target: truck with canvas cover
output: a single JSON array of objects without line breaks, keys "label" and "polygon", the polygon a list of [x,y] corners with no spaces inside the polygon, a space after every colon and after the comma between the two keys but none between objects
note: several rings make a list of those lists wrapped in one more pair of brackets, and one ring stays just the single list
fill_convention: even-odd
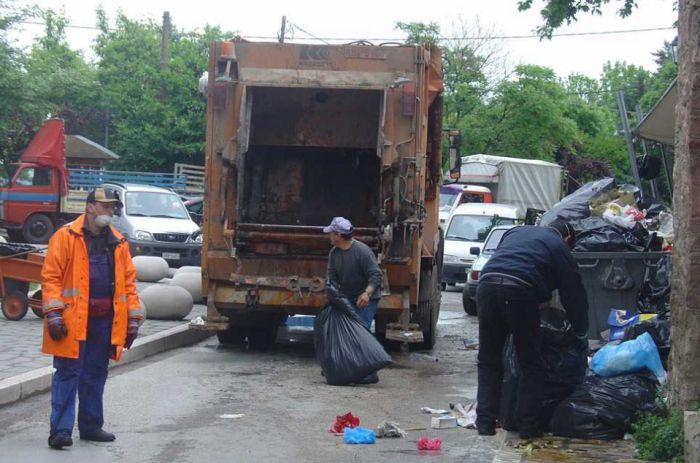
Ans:
[{"label": "truck with canvas cover", "polygon": [[322,230],[334,216],[345,216],[355,225],[355,238],[367,244],[376,254],[385,278],[374,328],[379,338],[434,345],[440,302],[442,238],[438,225],[439,194],[441,179],[442,86],[440,49],[426,46],[375,46],[364,44],[329,46],[234,41],[211,44],[208,77],[206,180],[202,271],[208,306],[204,329],[216,330],[221,343],[268,343],[274,340],[277,327],[290,314],[316,314],[326,305],[325,278],[330,242]]},{"label": "truck with canvas cover", "polygon": [[518,207],[518,217],[524,218],[528,209],[532,209],[543,212],[548,210],[561,199],[563,190],[562,176],[563,168],[558,164],[539,160],[487,155],[482,154],[461,157],[461,165],[458,183],[486,187],[492,192],[493,202],[512,205]]},{"label": "truck with canvas cover", "polygon": [[24,241],[35,244],[47,243],[54,231],[62,224],[71,221],[84,211],[86,198],[89,191],[100,184],[109,182],[147,184],[180,191],[186,187],[187,177],[166,173],[128,172],[83,168],[67,168],[66,163],[64,121],[60,119],[49,119],[43,124],[22,153],[18,163],[8,165],[0,178],[0,227],[4,227],[12,241]]}]

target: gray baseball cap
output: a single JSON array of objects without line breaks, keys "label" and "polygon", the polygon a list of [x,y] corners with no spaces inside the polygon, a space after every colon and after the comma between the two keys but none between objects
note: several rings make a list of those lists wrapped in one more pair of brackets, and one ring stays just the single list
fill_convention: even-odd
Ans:
[{"label": "gray baseball cap", "polygon": [[346,234],[350,233],[355,229],[349,220],[343,217],[334,217],[329,226],[324,227],[323,232],[326,233],[336,232],[342,234]]}]

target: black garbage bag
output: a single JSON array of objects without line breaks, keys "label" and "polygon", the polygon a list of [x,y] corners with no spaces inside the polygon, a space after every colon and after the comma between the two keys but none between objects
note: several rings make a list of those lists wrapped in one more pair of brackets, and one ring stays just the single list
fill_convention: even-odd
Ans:
[{"label": "black garbage bag", "polygon": [[608,191],[616,187],[615,179],[611,178],[604,178],[599,180],[587,183],[574,192],[565,197],[546,212],[545,212],[540,221],[540,226],[547,226],[558,218],[568,221],[580,220],[590,216],[590,211],[589,202],[602,192]]},{"label": "black garbage bag", "polygon": [[666,254],[658,261],[654,270],[647,275],[640,289],[637,304],[640,311],[644,313],[661,313],[667,310],[670,298],[672,270],[672,259],[670,254]]},{"label": "black garbage bag", "polygon": [[[556,308],[546,308],[541,311],[540,329],[542,344],[542,352],[545,368],[543,389],[540,397],[541,403],[540,425],[543,430],[547,429],[553,411],[560,402],[572,393],[576,386],[582,382],[585,375],[587,364],[586,351],[580,348],[578,342],[564,311]],[[504,370],[501,394],[501,412],[500,421],[503,428],[509,431],[517,431],[516,413],[518,396],[517,391],[520,372],[512,338],[509,334],[503,353],[503,362]]]},{"label": "black garbage bag", "polygon": [[327,284],[327,294],[330,304],[317,315],[314,325],[314,345],[317,358],[321,366],[328,384],[333,385],[345,385],[358,382],[373,373],[393,363],[391,358],[354,311],[348,299],[343,296],[332,284]]},{"label": "black garbage bag", "polygon": [[18,243],[0,243],[0,256],[11,256],[22,253],[31,252],[39,249],[35,246],[30,244]]},{"label": "black garbage bag", "polygon": [[613,252],[634,251],[641,252],[645,250],[649,240],[649,234],[641,224],[636,224],[634,228],[630,230],[614,225],[599,217],[589,217],[573,223],[572,224],[576,232],[576,239],[573,252]]},{"label": "black garbage bag", "polygon": [[629,431],[631,422],[638,413],[654,411],[656,405],[655,401],[658,383],[655,377],[646,370],[641,372],[610,377],[602,377],[594,375],[586,376],[582,384],[568,397],[557,406],[550,421],[550,430],[556,436],[586,439],[615,440],[623,438],[624,434]]}]

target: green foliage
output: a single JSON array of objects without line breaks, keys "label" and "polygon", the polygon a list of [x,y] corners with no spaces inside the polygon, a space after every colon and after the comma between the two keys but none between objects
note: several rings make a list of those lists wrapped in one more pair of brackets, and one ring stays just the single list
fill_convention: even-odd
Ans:
[{"label": "green foliage", "polygon": [[639,457],[645,460],[668,461],[681,463],[683,459],[683,416],[681,410],[677,409],[669,414],[643,414],[633,425],[633,432],[637,447]]},{"label": "green foliage", "polygon": [[438,23],[432,22],[428,23],[416,22],[411,22],[407,23],[403,22],[395,22],[395,29],[401,30],[403,32],[407,33],[406,44],[422,44],[437,45],[440,38],[440,27]]},{"label": "green foliage", "polygon": [[[554,31],[564,23],[569,24],[577,19],[577,13],[589,13],[593,15],[602,15],[601,7],[605,4],[611,3],[611,0],[545,0],[545,6],[539,11],[544,22],[537,30],[538,35],[542,38],[551,38]],[[619,6],[617,14],[623,18],[631,15],[633,10],[637,5],[636,0],[616,0],[612,1]],[[522,11],[530,9],[534,0],[520,0],[518,3],[518,9]]]}]

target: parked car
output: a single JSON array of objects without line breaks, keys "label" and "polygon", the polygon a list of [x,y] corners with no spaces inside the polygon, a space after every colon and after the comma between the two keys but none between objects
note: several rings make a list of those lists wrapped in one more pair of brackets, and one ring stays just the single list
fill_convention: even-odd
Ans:
[{"label": "parked car", "polygon": [[470,315],[477,315],[476,297],[476,293],[480,272],[493,254],[497,248],[506,232],[516,225],[500,225],[492,228],[484,242],[483,249],[477,253],[478,248],[474,248],[476,257],[467,276],[467,282],[463,289],[463,307],[465,312]]},{"label": "parked car", "polygon": [[441,187],[440,194],[439,219],[440,225],[444,226],[452,213],[459,205],[467,203],[493,203],[493,198],[490,189],[485,187],[479,186],[460,184],[446,184]]},{"label": "parked car", "polygon": [[203,221],[203,197],[195,197],[185,200],[184,199],[184,204],[188,211],[192,220],[200,226],[202,225]]},{"label": "parked car", "polygon": [[102,188],[115,190],[118,196],[124,204],[124,208],[115,213],[112,224],[129,240],[131,255],[146,255],[163,257],[170,266],[176,267],[184,265],[200,265],[202,239],[199,226],[193,221],[179,196],[171,190],[154,186],[123,183],[103,183]]},{"label": "parked car", "polygon": [[476,256],[470,253],[470,249],[474,247],[481,249],[488,234],[494,226],[515,224],[517,220],[517,207],[508,205],[492,203],[469,203],[458,206],[449,218],[446,229],[442,277],[443,286],[452,285],[459,283],[466,283],[468,273]]}]

